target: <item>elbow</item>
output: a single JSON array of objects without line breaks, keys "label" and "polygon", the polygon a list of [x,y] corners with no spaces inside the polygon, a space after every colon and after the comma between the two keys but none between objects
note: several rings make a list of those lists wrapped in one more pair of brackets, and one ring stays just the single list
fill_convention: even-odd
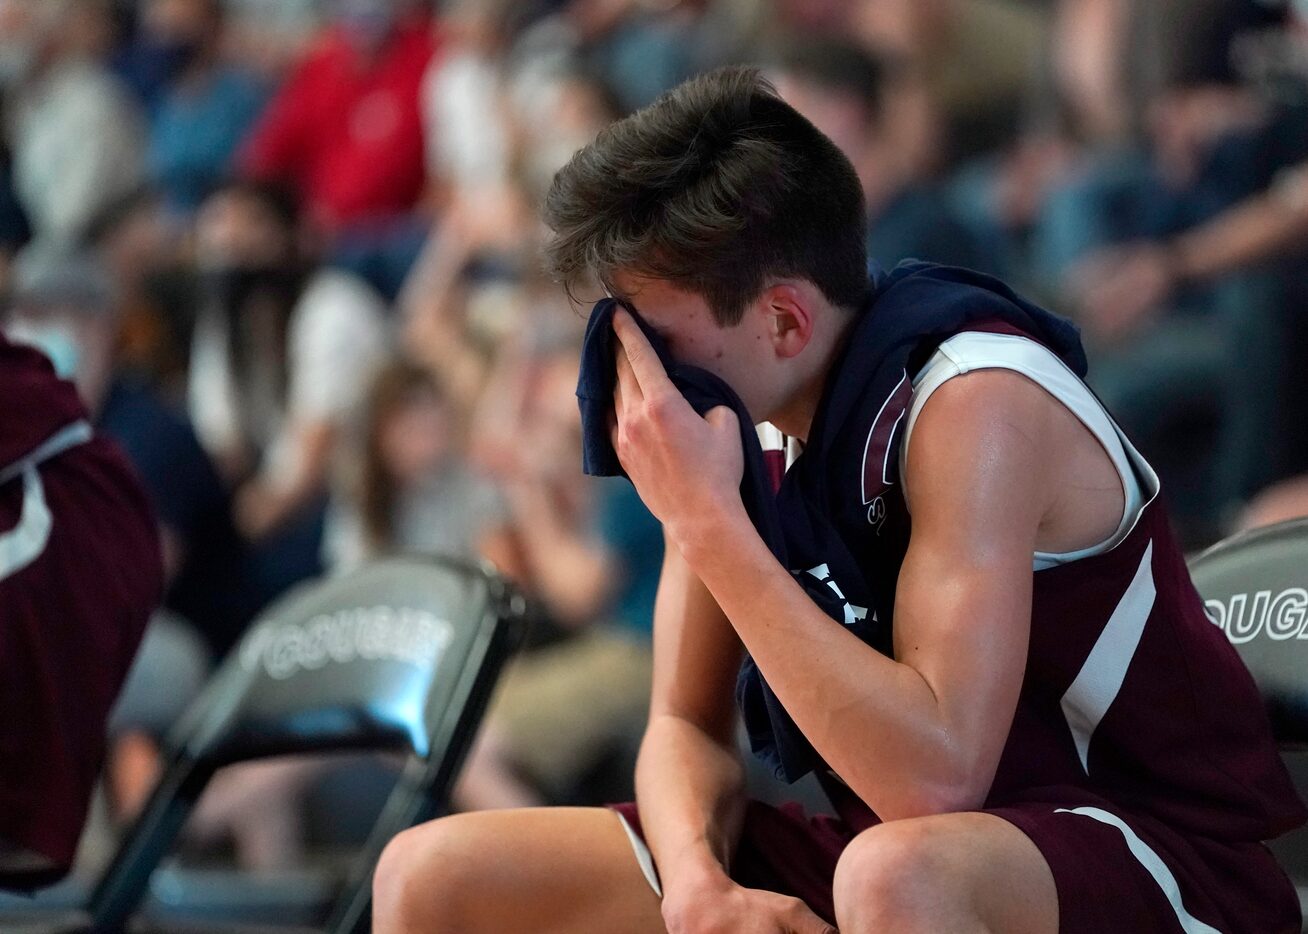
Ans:
[{"label": "elbow", "polygon": [[986,793],[972,787],[947,784],[923,784],[895,797],[891,802],[888,814],[879,814],[883,820],[903,819],[978,810],[984,805]]},{"label": "elbow", "polygon": [[871,776],[868,783],[869,794],[858,793],[884,821],[922,817],[978,810],[984,806],[992,783],[993,771],[978,770],[949,769],[933,774],[904,774],[899,782],[887,783],[885,774]]}]

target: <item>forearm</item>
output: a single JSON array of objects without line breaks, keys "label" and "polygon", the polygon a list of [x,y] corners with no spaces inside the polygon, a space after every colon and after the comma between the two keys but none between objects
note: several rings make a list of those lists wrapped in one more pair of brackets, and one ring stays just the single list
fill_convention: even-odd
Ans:
[{"label": "forearm", "polygon": [[645,836],[658,867],[665,892],[725,872],[740,832],[744,809],[744,771],[736,753],[687,720],[671,714],[652,716],[641,747],[636,770],[636,792]]},{"label": "forearm", "polygon": [[1274,257],[1308,240],[1308,169],[1297,169],[1282,182],[1250,202],[1235,207],[1211,221],[1180,235],[1169,244],[1175,274],[1180,281],[1203,281]]},{"label": "forearm", "polygon": [[329,421],[323,420],[304,424],[294,429],[293,445],[296,450],[293,460],[294,469],[285,476],[265,475],[258,478],[257,482],[263,483],[275,502],[279,519],[284,519],[326,489],[328,471],[337,434],[336,427]]},{"label": "forearm", "polygon": [[830,619],[779,564],[749,525],[736,520],[711,538],[733,541],[729,556],[707,536],[683,546],[686,557],[720,605],[784,706],[827,764],[885,820],[978,806],[991,778],[976,762],[975,751],[965,742],[966,724],[942,703],[920,671],[885,656]]},{"label": "forearm", "polygon": [[235,491],[233,503],[233,518],[238,530],[249,540],[261,539],[287,521],[326,487],[326,474],[335,430],[329,424],[322,423],[304,427],[297,435],[298,448],[291,469],[286,471],[265,464],[261,471]]}]

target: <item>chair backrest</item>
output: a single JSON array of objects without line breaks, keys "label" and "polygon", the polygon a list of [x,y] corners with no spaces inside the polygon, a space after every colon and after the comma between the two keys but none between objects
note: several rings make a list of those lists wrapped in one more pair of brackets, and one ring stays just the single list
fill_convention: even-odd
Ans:
[{"label": "chair backrest", "polygon": [[402,749],[424,757],[430,752],[433,733],[479,640],[508,612],[498,579],[479,571],[431,559],[407,557],[384,560],[347,575],[301,585],[262,613],[169,739],[177,753],[216,765],[268,755],[329,749]]},{"label": "chair backrest", "polygon": [[[275,755],[313,751],[402,750],[412,756],[384,811],[371,850],[429,808],[417,799],[443,796],[469,744],[501,666],[522,636],[524,601],[490,571],[439,558],[401,557],[383,560],[346,575],[301,585],[263,612],[174,729],[164,749],[169,763],[152,797],[97,886],[90,907],[94,931],[119,931],[144,894],[151,872],[169,848],[212,773],[226,764]],[[360,881],[368,876],[363,869],[352,876]]]},{"label": "chair backrest", "polygon": [[1276,737],[1284,748],[1308,748],[1308,519],[1301,519],[1247,532],[1218,543],[1189,562],[1191,576],[1206,605],[1209,618],[1225,631],[1254,677],[1266,703]]}]

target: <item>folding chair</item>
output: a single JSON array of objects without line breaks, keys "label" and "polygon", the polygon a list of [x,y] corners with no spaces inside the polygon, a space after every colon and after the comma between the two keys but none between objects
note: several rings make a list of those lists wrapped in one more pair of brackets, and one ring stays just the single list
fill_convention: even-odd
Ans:
[{"label": "folding chair", "polygon": [[[1189,562],[1192,578],[1200,594],[1204,597],[1209,617],[1226,633],[1252,674],[1264,698],[1276,738],[1295,777],[1302,796],[1308,788],[1308,702],[1308,519],[1299,519],[1241,534],[1218,543]],[[1301,903],[1308,903],[1308,831],[1300,830],[1271,845],[1299,888]]]},{"label": "folding chair", "polygon": [[214,772],[225,765],[277,755],[332,751],[387,751],[408,753],[405,766],[327,919],[326,931],[337,934],[368,930],[372,871],[383,847],[396,833],[430,817],[446,797],[469,746],[501,667],[523,637],[524,601],[491,572],[444,559],[405,557],[382,560],[354,573],[300,586],[264,612],[179,722],[165,744],[165,770],[153,794],[94,889],[84,916],[56,929],[111,934],[124,930],[143,899],[152,876]]}]

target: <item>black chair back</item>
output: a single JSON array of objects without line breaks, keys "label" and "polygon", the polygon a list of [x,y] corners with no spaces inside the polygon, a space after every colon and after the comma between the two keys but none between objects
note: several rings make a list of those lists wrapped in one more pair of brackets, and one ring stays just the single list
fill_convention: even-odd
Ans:
[{"label": "black chair back", "polygon": [[167,852],[210,777],[221,766],[268,756],[317,751],[372,750],[408,753],[407,763],[329,921],[329,931],[356,931],[366,927],[372,868],[382,847],[394,834],[431,814],[447,794],[503,664],[522,637],[524,601],[491,572],[444,559],[406,557],[383,560],[350,574],[302,585],[264,611],[169,737],[165,751],[168,764],[156,790],[95,889],[89,908],[94,932],[119,932],[140,903],[153,870]]},{"label": "black chair back", "polygon": [[1285,749],[1308,749],[1308,518],[1246,532],[1216,544],[1190,562],[1190,573],[1213,622],[1223,629],[1253,675],[1264,698],[1278,743]]}]

